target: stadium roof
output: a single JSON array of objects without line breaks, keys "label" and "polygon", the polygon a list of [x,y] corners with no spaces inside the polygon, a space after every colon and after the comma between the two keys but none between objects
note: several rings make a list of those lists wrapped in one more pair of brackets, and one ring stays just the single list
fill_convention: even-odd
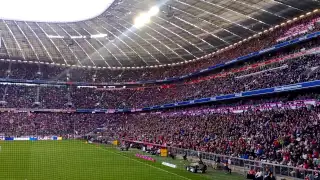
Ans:
[{"label": "stadium roof", "polygon": [[7,20],[29,21],[46,22],[70,22],[81,21],[94,18],[98,16],[104,12],[115,0],[98,0],[93,3],[89,0],[26,0],[5,0],[1,2],[0,11],[0,18]]},{"label": "stadium roof", "polygon": [[[150,66],[183,62],[214,52],[272,27],[320,7],[319,1],[315,0],[169,0],[165,1],[155,0],[115,0],[111,6],[99,16],[88,20],[66,23],[54,23],[4,20],[0,20],[1,42],[0,57],[7,59],[38,62],[49,64],[55,64],[97,67],[133,67]],[[150,16],[150,9],[156,6],[160,8],[160,13],[153,12]],[[150,17],[150,22],[137,28],[137,21],[148,21]],[[140,16],[140,19],[134,19]]]}]

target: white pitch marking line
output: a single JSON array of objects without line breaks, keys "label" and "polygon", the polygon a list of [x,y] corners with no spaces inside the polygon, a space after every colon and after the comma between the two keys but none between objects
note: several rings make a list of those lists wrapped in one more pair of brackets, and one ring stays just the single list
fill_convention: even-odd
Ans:
[{"label": "white pitch marking line", "polygon": [[137,160],[123,155],[124,154],[118,153],[116,153],[100,147],[100,149],[105,150],[111,153],[118,155],[120,155],[128,159],[132,160],[141,164],[143,164],[153,168],[157,169],[161,171],[163,171],[170,174],[175,175],[184,179],[191,180],[191,179],[185,177],[175,173],[173,173],[169,171],[162,169],[161,168],[150,165]]}]

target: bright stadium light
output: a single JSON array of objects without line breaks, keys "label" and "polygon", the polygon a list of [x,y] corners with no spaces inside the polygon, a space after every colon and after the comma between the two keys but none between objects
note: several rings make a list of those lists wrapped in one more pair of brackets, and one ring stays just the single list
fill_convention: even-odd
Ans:
[{"label": "bright stadium light", "polygon": [[46,35],[48,38],[53,39],[61,39],[66,38],[64,36],[54,35]]},{"label": "bright stadium light", "polygon": [[96,35],[92,35],[89,37],[94,38],[103,38],[109,36],[106,34],[94,34]]},{"label": "bright stadium light", "polygon": [[115,0],[99,0],[95,1],[85,0],[26,0],[2,0],[0,7],[0,19],[9,20],[25,21],[48,22],[72,22],[81,21],[93,18],[99,15],[105,11]]},{"label": "bright stadium light", "polygon": [[71,39],[81,39],[85,38],[85,36],[70,36]]},{"label": "bright stadium light", "polygon": [[144,26],[146,24],[150,22],[150,18],[153,16],[157,15],[157,14],[160,10],[158,6],[154,6],[146,13],[142,13],[134,19],[134,25],[136,28],[140,28]]},{"label": "bright stadium light", "polygon": [[141,13],[134,21],[134,25],[136,28],[140,28],[144,26],[146,24],[150,22],[150,16],[146,13]]},{"label": "bright stadium light", "polygon": [[148,12],[149,16],[154,16],[158,14],[160,10],[158,6],[153,6]]}]

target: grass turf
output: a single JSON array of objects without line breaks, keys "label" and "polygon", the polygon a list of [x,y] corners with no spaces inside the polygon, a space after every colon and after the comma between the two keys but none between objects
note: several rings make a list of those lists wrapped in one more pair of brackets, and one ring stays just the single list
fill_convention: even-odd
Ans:
[{"label": "grass turf", "polygon": [[[228,175],[222,172],[210,172],[204,175],[187,172],[183,169],[183,162],[176,160],[171,160],[168,158],[158,158],[156,163],[138,159],[134,155],[137,151],[121,152],[114,148],[100,145],[86,144],[80,141],[8,141],[4,141],[0,143],[1,148],[0,155],[0,180],[74,180],[72,179],[81,180],[141,180],[201,180],[210,179],[223,180],[232,179],[239,180],[244,178],[242,176],[234,175]],[[167,161],[178,165],[178,169],[162,166],[160,161]]]}]

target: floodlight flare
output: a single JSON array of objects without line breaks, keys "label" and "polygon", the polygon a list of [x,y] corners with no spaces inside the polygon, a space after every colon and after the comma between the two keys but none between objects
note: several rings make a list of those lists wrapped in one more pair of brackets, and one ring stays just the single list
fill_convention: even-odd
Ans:
[{"label": "floodlight flare", "polygon": [[65,36],[52,35],[46,35],[48,38],[53,39],[63,39],[64,37]]},{"label": "floodlight flare", "polygon": [[103,38],[109,36],[106,34],[94,34],[96,35],[91,35],[91,38]]},{"label": "floodlight flare", "polygon": [[148,12],[148,13],[150,16],[154,16],[158,14],[160,10],[158,6],[153,6]]},{"label": "floodlight flare", "polygon": [[150,22],[150,18],[149,14],[145,13],[143,13],[139,15],[134,21],[134,25],[136,28],[140,28],[144,26],[146,24]]},{"label": "floodlight flare", "polygon": [[85,36],[70,36],[71,39],[78,39],[87,38]]},{"label": "floodlight flare", "polygon": [[134,19],[134,27],[139,28],[143,27],[146,24],[150,22],[150,18],[153,16],[157,15],[157,12],[158,14],[160,10],[158,6],[154,6],[146,13],[142,13]]}]

